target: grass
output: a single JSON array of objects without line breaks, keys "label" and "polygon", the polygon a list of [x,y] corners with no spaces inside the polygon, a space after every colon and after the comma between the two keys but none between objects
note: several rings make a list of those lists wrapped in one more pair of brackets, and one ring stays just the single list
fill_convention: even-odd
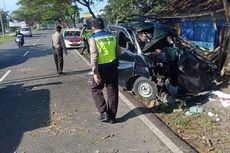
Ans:
[{"label": "grass", "polygon": [[190,120],[189,118],[184,116],[180,116],[179,113],[174,113],[175,115],[173,118],[172,123],[179,128],[187,128],[189,124]]},{"label": "grass", "polygon": [[5,35],[4,39],[2,35],[0,37],[0,44],[1,44],[14,40],[15,36],[14,38],[14,35]]},{"label": "grass", "polygon": [[40,31],[40,30],[36,28],[32,28],[32,32],[36,32]]}]

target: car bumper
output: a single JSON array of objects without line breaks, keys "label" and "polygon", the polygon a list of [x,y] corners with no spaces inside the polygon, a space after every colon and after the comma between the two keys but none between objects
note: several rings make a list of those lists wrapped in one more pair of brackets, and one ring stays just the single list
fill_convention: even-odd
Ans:
[{"label": "car bumper", "polygon": [[84,46],[84,42],[65,42],[66,48],[83,48]]},{"label": "car bumper", "polygon": [[21,33],[25,36],[32,36],[32,33]]}]

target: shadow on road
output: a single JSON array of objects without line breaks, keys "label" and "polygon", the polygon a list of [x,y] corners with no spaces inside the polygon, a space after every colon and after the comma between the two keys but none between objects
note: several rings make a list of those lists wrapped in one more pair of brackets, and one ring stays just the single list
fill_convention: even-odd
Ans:
[{"label": "shadow on road", "polygon": [[[25,78],[21,78],[9,80],[2,83],[0,83],[0,85],[6,85],[16,83],[21,83],[29,81],[33,81],[37,80],[46,79],[60,77],[64,77],[68,76],[81,74],[91,72],[91,69],[88,69],[84,70],[74,71],[66,72],[66,74],[64,75],[59,76],[56,74],[43,75],[30,77]],[[86,75],[88,75],[87,73]]]},{"label": "shadow on road", "polygon": [[0,152],[5,153],[13,153],[17,148],[21,141],[22,137],[25,132],[49,126],[50,116],[50,93],[48,89],[42,89],[36,88],[40,86],[55,85],[61,84],[61,82],[55,82],[47,84],[41,84],[30,86],[24,86],[24,84],[9,85],[4,87],[0,89],[0,98],[1,96],[0,106]]},{"label": "shadow on road", "polygon": [[152,114],[150,110],[148,108],[144,107],[138,107],[134,109],[129,111],[128,113],[119,118],[118,117],[116,122],[119,123],[121,123],[126,121],[132,118],[137,117],[140,115],[147,114],[151,113]]}]

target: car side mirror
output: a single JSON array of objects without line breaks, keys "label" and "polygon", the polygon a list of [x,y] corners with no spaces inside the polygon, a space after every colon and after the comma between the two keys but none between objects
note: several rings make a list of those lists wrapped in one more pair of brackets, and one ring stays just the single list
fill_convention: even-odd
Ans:
[{"label": "car side mirror", "polygon": [[126,49],[131,51],[132,50],[136,49],[135,48],[135,46],[130,42],[126,42]]}]

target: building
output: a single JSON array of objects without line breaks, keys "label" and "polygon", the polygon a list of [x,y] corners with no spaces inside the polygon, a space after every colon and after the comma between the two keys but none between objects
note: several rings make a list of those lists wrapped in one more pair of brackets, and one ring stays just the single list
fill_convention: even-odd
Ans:
[{"label": "building", "polygon": [[179,0],[173,0],[168,6],[162,9],[159,17],[166,23],[171,25],[177,30],[179,35],[183,38],[190,41],[193,45],[202,47],[211,51],[218,47],[220,43],[220,35],[221,31],[224,26],[226,21],[225,14],[224,6],[222,0],[183,0],[177,1]]}]

